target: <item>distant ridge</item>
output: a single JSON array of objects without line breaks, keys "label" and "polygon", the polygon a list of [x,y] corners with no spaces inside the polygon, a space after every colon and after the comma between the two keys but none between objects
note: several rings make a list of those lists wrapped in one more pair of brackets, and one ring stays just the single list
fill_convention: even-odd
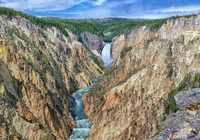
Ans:
[{"label": "distant ridge", "polygon": [[113,17],[100,19],[101,18],[81,19],[63,19],[55,17],[45,17],[39,18],[35,16],[29,15],[19,11],[14,10],[9,8],[1,7],[0,10],[0,15],[6,15],[11,18],[13,16],[20,16],[25,18],[29,20],[34,24],[44,29],[48,27],[56,26],[63,34],[67,36],[68,34],[66,30],[67,29],[71,30],[72,32],[80,37],[80,34],[85,31],[89,32],[96,35],[100,38],[104,40],[106,42],[111,42],[113,38],[117,36],[122,34],[127,35],[134,29],[146,25],[150,27],[151,31],[155,31],[160,28],[163,24],[166,24],[167,20],[170,19],[176,19],[182,17],[188,18],[192,16],[196,16],[195,14],[191,15],[179,16],[173,16],[169,18],[159,19],[154,20],[146,19],[141,19],[121,18],[111,18]]}]

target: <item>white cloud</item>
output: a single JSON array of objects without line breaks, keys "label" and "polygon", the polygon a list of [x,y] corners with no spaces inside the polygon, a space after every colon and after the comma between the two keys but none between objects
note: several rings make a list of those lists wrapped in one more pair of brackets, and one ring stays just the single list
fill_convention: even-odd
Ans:
[{"label": "white cloud", "polygon": [[132,4],[138,0],[125,0],[121,2],[124,4]]},{"label": "white cloud", "polygon": [[132,17],[133,18],[146,19],[160,19],[172,16],[171,14],[164,14],[166,15],[160,14],[145,14],[141,15]]},{"label": "white cloud", "polygon": [[[182,6],[177,6],[151,10],[145,11],[143,1],[142,3],[137,0],[124,0],[120,1],[116,0],[0,0],[0,7],[7,7],[22,11],[30,12],[28,13],[34,12],[38,12],[39,16],[54,16],[68,18],[68,17],[73,18],[96,18],[113,17],[148,18],[152,19],[168,17],[174,15],[179,15],[196,13],[200,12],[200,5]],[[72,6],[77,6],[73,9],[67,10],[64,9],[68,9],[74,7]],[[147,5],[147,9],[154,8],[150,6],[148,8],[148,2]]]},{"label": "white cloud", "polygon": [[56,0],[8,0],[0,0],[1,3],[0,4],[1,7],[7,7],[19,10],[29,10],[46,11],[50,11],[63,10],[69,8],[70,8],[83,2],[88,1],[88,0]]},{"label": "white cloud", "polygon": [[177,7],[170,7],[162,9],[159,9],[153,10],[150,12],[159,12],[163,13],[176,12],[187,12],[200,11],[200,5],[194,5],[192,6]]},{"label": "white cloud", "polygon": [[106,0],[98,0],[95,2],[93,2],[94,5],[99,6],[103,4]]},{"label": "white cloud", "polygon": [[75,17],[78,18],[83,18],[83,16],[84,14],[84,18],[102,18],[111,17],[112,15],[112,10],[105,8],[101,8],[103,7],[99,8],[94,8],[86,11],[82,11]]}]

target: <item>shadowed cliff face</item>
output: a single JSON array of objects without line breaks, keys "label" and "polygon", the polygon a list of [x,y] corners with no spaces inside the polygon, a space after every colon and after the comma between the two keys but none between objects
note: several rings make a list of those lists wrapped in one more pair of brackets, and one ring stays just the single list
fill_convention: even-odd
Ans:
[{"label": "shadowed cliff face", "polygon": [[56,139],[61,140],[68,139],[71,130],[75,125],[74,121],[70,113],[72,100],[71,93],[77,89],[88,86],[91,82],[90,80],[101,75],[102,71],[93,60],[90,53],[86,49],[77,39],[78,38],[69,31],[68,32],[69,36],[67,37],[60,33],[60,31],[53,27],[43,30],[32,24],[24,18],[18,17],[7,18],[6,16],[1,16],[0,19],[0,135],[1,139],[15,139],[19,138],[24,139]]},{"label": "shadowed cliff face", "polygon": [[[151,139],[155,134],[159,128],[165,114],[164,104],[164,100],[167,100],[168,93],[173,89],[177,87],[187,74],[191,74],[193,77],[196,73],[200,73],[200,67],[199,63],[200,57],[200,31],[199,33],[200,25],[200,15],[196,16],[198,17],[184,18],[168,21],[166,25],[164,25],[156,32],[151,32],[146,26],[139,29],[132,31],[130,35],[126,38],[121,36],[113,42],[113,50],[119,50],[118,55],[115,55],[116,60],[113,67],[105,75],[99,83],[88,93],[84,96],[85,110],[86,115],[88,115],[92,123],[92,128],[87,139],[92,140],[96,139],[101,140],[108,139],[106,140],[137,139]],[[121,48],[117,46],[124,48],[131,47],[133,48],[125,53],[123,58],[120,57]]]},{"label": "shadowed cliff face", "polygon": [[85,45],[91,49],[92,50],[96,50],[100,55],[102,52],[102,50],[105,44],[102,40],[95,35],[92,34],[88,32],[84,32],[82,33],[81,34],[81,39]]}]

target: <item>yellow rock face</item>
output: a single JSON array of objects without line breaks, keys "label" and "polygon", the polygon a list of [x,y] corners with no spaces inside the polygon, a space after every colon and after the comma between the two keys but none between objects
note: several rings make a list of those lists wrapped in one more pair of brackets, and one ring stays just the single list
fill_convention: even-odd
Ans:
[{"label": "yellow rock face", "polygon": [[[72,103],[72,99],[71,94],[77,89],[85,87],[91,83],[91,79],[101,75],[102,71],[96,63],[91,59],[91,55],[82,44],[78,41],[76,36],[69,32],[69,37],[66,37],[60,33],[60,31],[53,27],[46,30],[41,29],[32,24],[24,18],[16,17],[9,19],[3,16],[0,16],[0,37],[0,100],[0,137],[4,139],[22,139],[49,140],[53,139],[64,140],[68,139],[71,130],[75,125],[73,118],[70,112]],[[11,31],[8,34],[7,30]]]},{"label": "yellow rock face", "polygon": [[196,17],[187,19],[183,18],[171,21],[164,25],[157,32],[151,33],[148,28],[144,27],[135,30],[131,32],[127,39],[121,39],[121,35],[113,44],[114,50],[118,50],[119,45],[119,54],[123,47],[120,44],[126,44],[126,47],[133,46],[132,50],[126,54],[123,59],[116,55],[117,59],[109,75],[104,77],[99,83],[96,90],[91,93],[86,94],[84,97],[84,102],[86,107],[85,112],[89,117],[92,123],[92,128],[89,134],[88,140],[106,140],[151,139],[151,137],[155,135],[161,123],[164,111],[164,103],[163,99],[166,99],[170,90],[176,88],[188,73],[194,76],[195,73],[200,73],[200,67],[199,63],[200,57],[200,35],[198,32],[200,28],[200,14]]}]

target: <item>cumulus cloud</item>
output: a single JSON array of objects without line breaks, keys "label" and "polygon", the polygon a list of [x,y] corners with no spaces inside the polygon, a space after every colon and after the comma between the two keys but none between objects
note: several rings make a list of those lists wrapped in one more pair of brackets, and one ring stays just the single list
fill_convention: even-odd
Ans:
[{"label": "cumulus cloud", "polygon": [[[103,9],[101,8],[96,8],[91,10],[90,10],[86,12],[85,13],[88,18],[90,17],[94,18],[98,17],[99,18],[104,18],[112,16],[112,10],[104,8]],[[93,14],[91,16],[91,13],[95,13]]]},{"label": "cumulus cloud", "polygon": [[161,14],[159,13],[155,14],[151,14],[147,13],[146,14],[138,15],[133,17],[133,18],[146,19],[159,19],[166,18],[174,15],[172,14]]},{"label": "cumulus cloud", "polygon": [[190,6],[176,7],[170,7],[162,9],[153,10],[152,12],[159,12],[163,13],[176,12],[187,12],[200,11],[200,5],[194,5],[196,6],[192,5],[194,6]]},{"label": "cumulus cloud", "polygon": [[160,18],[167,17],[173,15],[179,15],[196,13],[200,12],[200,4],[199,0],[194,0],[190,2],[184,1],[185,3],[182,2],[182,0],[176,0],[176,2],[171,0],[167,1],[146,0],[124,0],[120,1],[116,0],[0,0],[0,7],[7,7],[26,12],[33,15],[42,16],[53,16],[65,18],[88,18],[119,17],[142,18]]},{"label": "cumulus cloud", "polygon": [[103,4],[106,0],[98,0],[95,2],[93,2],[94,5],[99,6]]},{"label": "cumulus cloud", "polygon": [[[84,16],[84,18],[104,18],[113,16],[112,11],[113,10],[105,8],[99,7],[101,8],[95,8],[84,11],[82,11],[77,14],[76,18],[83,18],[83,14]],[[67,14],[69,14],[68,12]],[[72,13],[71,14],[72,16]]]},{"label": "cumulus cloud", "polygon": [[0,6],[3,7],[7,7],[19,10],[28,10],[45,11],[50,11],[63,10],[69,8],[70,8],[83,2],[89,1],[87,0],[55,0],[23,0],[0,0]]},{"label": "cumulus cloud", "polygon": [[0,6],[3,7],[7,7],[19,10],[26,10],[43,11],[55,11],[68,9],[72,7],[80,4],[86,2],[92,3],[93,5],[98,6],[102,5],[107,0],[96,0],[95,2],[91,0],[0,0]]}]

